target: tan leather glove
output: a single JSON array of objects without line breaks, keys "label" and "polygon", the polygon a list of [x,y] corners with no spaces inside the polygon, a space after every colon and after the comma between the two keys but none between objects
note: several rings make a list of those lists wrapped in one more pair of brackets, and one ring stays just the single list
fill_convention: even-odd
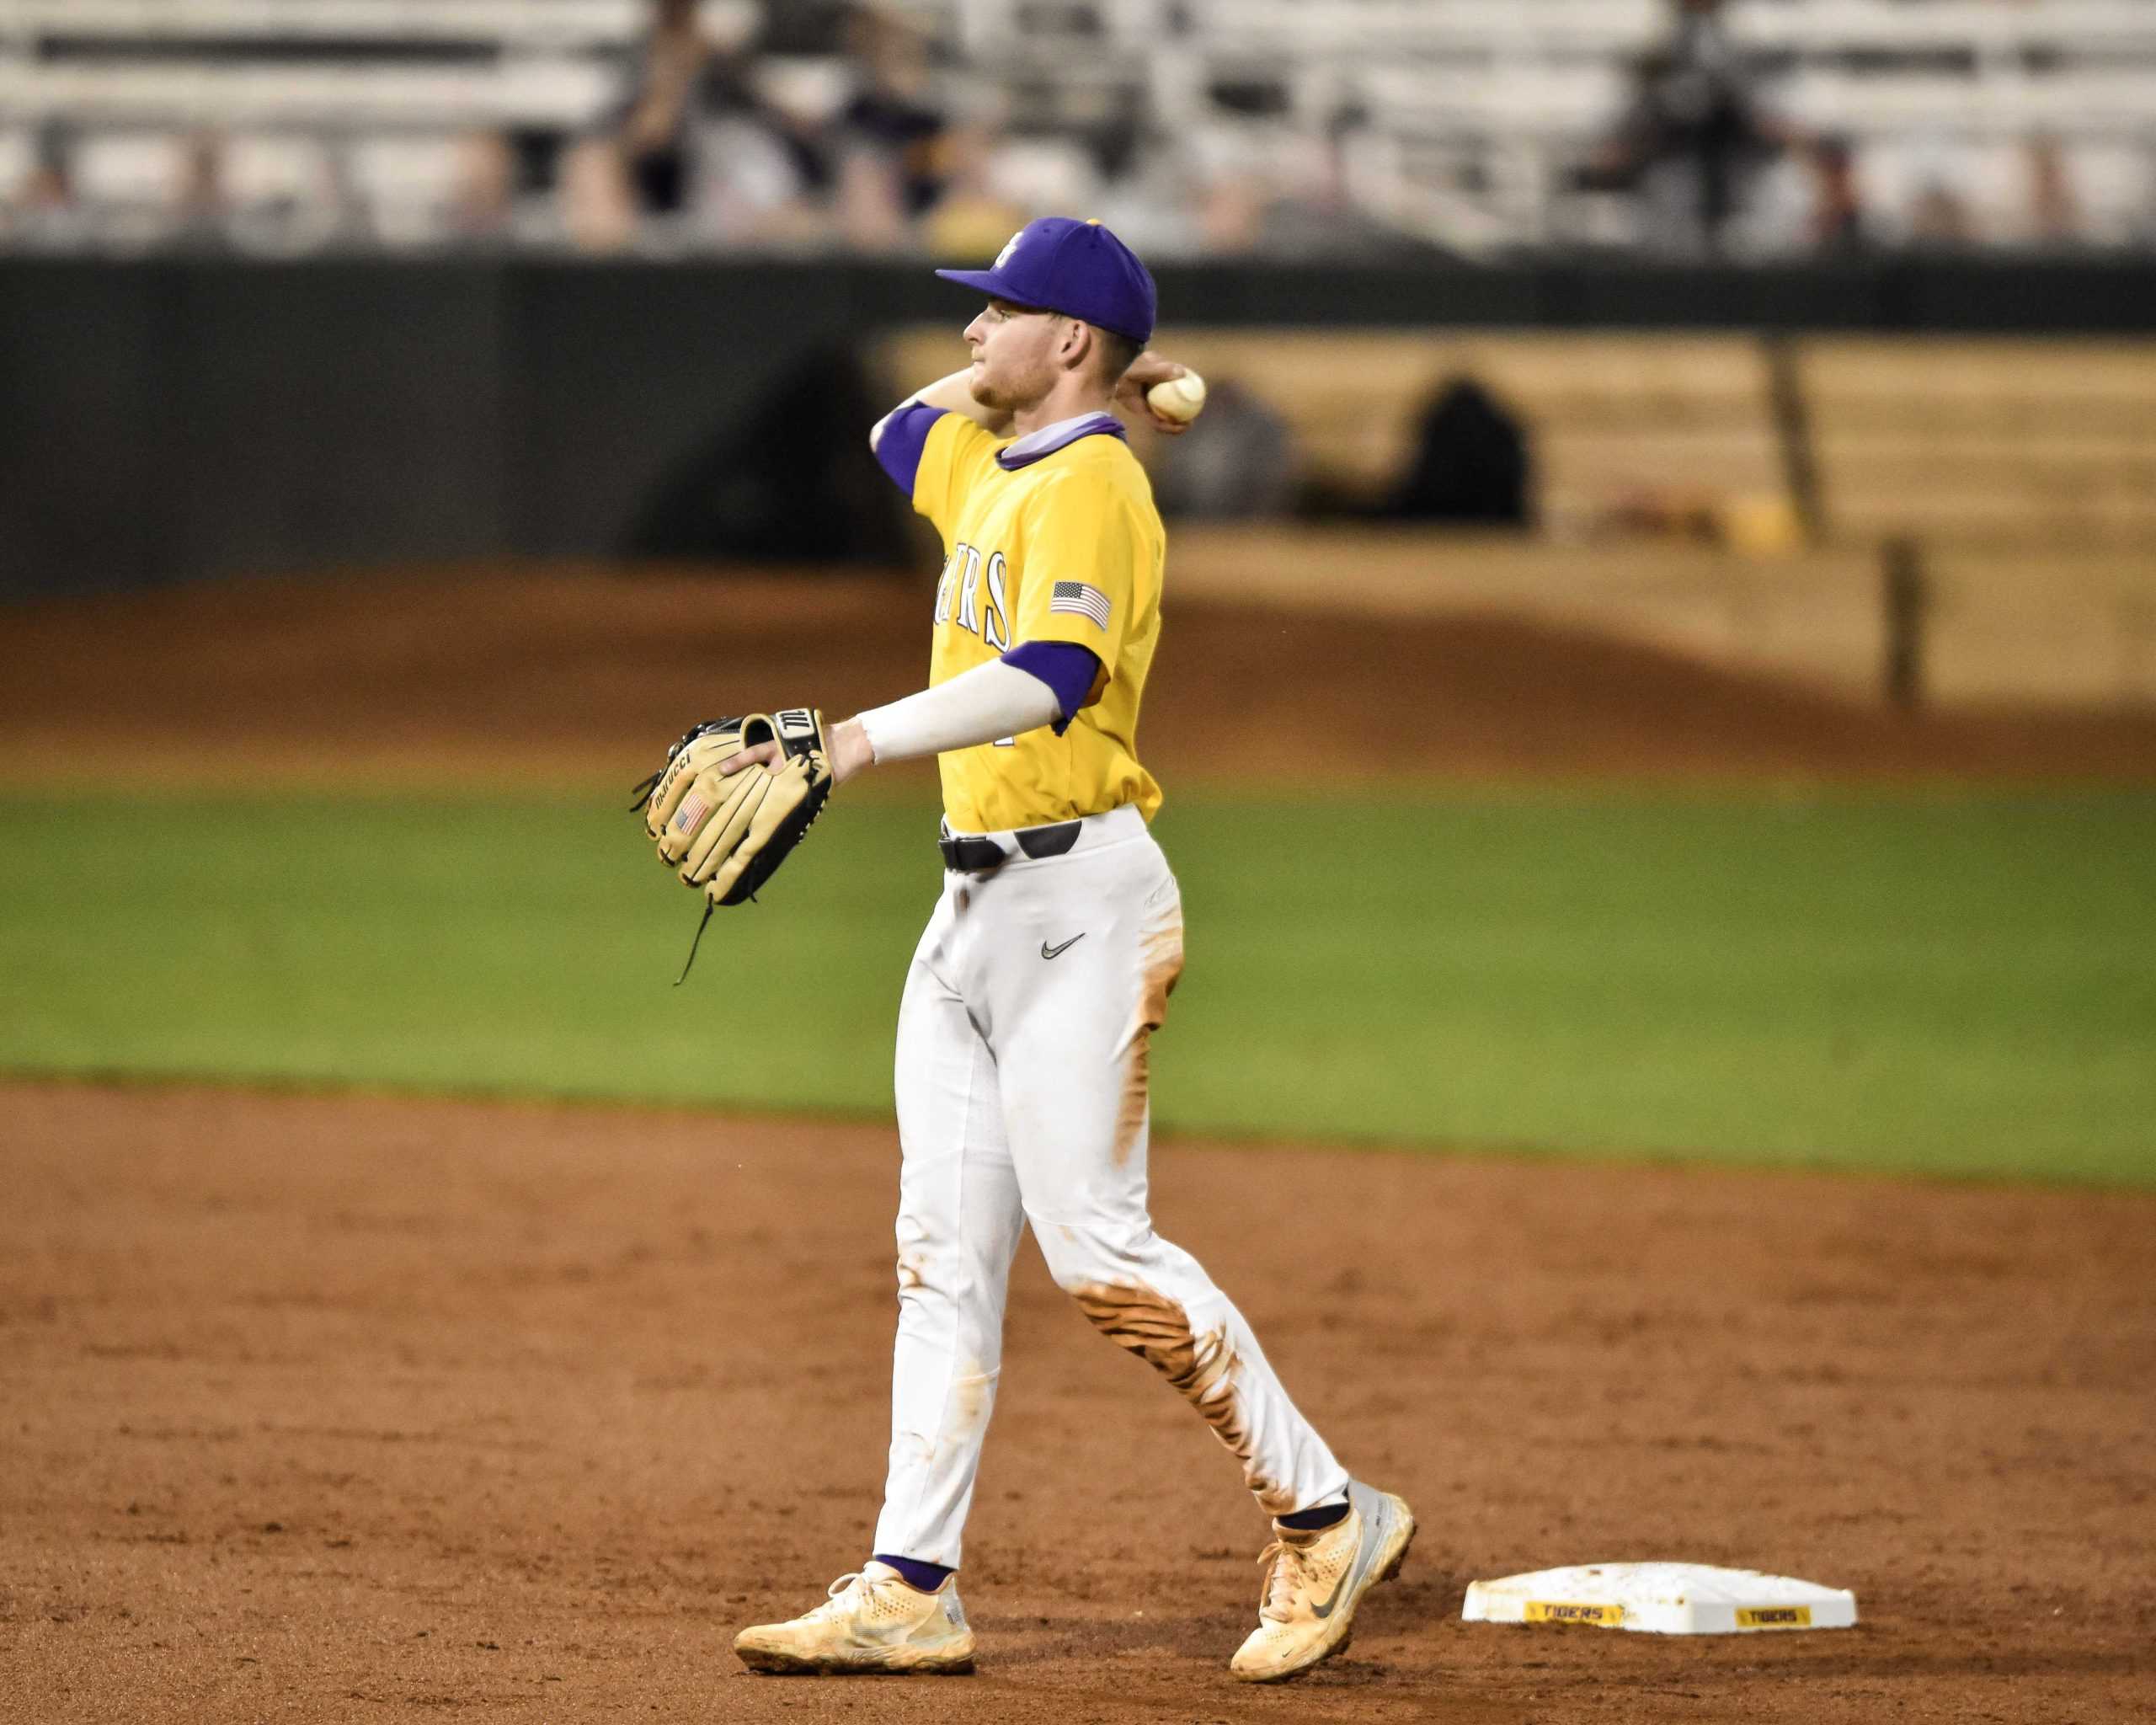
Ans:
[{"label": "tan leather glove", "polygon": [[[712,905],[731,906],[752,897],[801,841],[828,800],[833,781],[821,712],[805,708],[702,723],[670,748],[666,763],[639,788],[638,804],[659,858],[688,885],[702,888]],[[750,747],[776,741],[783,755],[775,768],[754,764],[729,775],[718,772],[719,763]]]}]

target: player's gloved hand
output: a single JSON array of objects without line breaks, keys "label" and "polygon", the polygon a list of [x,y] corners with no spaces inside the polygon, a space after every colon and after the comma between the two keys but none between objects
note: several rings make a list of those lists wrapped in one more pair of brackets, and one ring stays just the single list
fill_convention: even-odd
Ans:
[{"label": "player's gloved hand", "polygon": [[[670,749],[667,762],[639,788],[638,804],[659,857],[688,885],[702,888],[713,905],[734,905],[752,896],[791,853],[822,810],[834,782],[821,712],[805,708],[707,722],[693,729]],[[738,757],[754,750],[757,758],[744,764]]]}]

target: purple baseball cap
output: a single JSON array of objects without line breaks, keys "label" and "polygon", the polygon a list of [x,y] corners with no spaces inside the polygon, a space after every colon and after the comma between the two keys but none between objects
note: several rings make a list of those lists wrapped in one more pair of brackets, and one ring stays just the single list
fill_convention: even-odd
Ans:
[{"label": "purple baseball cap", "polygon": [[1060,312],[1145,344],[1153,333],[1157,304],[1155,282],[1139,259],[1099,222],[1047,216],[1029,223],[1010,239],[988,270],[937,270],[940,277],[1022,305]]}]

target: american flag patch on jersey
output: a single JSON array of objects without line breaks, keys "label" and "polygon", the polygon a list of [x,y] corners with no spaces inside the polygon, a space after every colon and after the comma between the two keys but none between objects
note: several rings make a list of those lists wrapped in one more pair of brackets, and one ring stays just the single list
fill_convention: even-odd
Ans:
[{"label": "american flag patch on jersey", "polygon": [[708,805],[701,794],[691,793],[679,807],[672,824],[679,830],[686,834],[693,833],[707,812]]},{"label": "american flag patch on jersey", "polygon": [[1086,582],[1064,580],[1053,583],[1049,611],[1083,614],[1104,632],[1108,628],[1111,604],[1106,592]]}]

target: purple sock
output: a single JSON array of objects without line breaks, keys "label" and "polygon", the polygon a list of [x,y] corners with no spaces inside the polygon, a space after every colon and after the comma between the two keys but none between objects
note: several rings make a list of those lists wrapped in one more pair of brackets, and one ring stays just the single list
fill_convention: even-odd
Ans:
[{"label": "purple sock", "polygon": [[1323,1505],[1296,1512],[1277,1518],[1277,1525],[1282,1528],[1304,1531],[1319,1530],[1336,1525],[1347,1517],[1350,1505],[1344,1498],[1337,1503]]},{"label": "purple sock", "polygon": [[904,1557],[878,1553],[872,1560],[894,1569],[908,1585],[923,1593],[936,1593],[953,1571],[949,1567]]}]

